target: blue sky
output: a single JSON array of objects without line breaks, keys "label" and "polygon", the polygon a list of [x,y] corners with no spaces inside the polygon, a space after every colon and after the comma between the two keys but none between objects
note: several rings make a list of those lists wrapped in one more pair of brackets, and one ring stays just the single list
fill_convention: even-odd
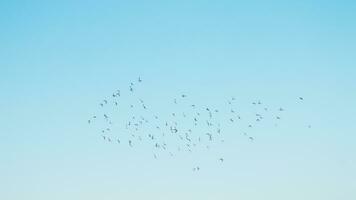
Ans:
[{"label": "blue sky", "polygon": [[[289,199],[356,199],[356,125],[354,121],[356,110],[356,69],[355,65],[356,43],[356,4],[352,1],[302,1],[297,2],[275,1],[149,1],[0,1],[0,92],[0,199],[118,199],[245,199],[249,200],[266,199],[280,200]],[[214,151],[154,160],[149,149],[145,148],[130,149],[122,145],[110,145],[102,141],[96,132],[86,124],[86,119],[98,110],[98,102],[118,88],[127,88],[130,82],[136,80],[139,75],[144,79],[144,86],[140,92],[157,113],[164,113],[171,108],[166,103],[180,93],[186,93],[192,101],[205,105],[219,105],[232,96],[237,97],[239,109],[247,113],[254,109],[249,103],[260,99],[273,108],[284,107],[287,112],[278,127],[266,125],[255,129],[252,133],[256,139],[252,144],[238,134],[242,129],[237,126],[226,126],[224,133],[227,141]],[[213,160],[222,155],[226,159],[222,166]],[[203,169],[198,173],[193,173],[190,168],[198,164]],[[303,104],[297,100],[299,96],[306,98]]]}]

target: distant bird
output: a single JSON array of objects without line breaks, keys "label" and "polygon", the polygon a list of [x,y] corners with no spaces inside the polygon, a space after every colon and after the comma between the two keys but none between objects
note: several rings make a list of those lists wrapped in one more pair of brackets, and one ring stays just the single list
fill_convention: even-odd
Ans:
[{"label": "distant bird", "polygon": [[[269,122],[263,118],[267,119],[268,109],[273,110],[264,104],[263,100],[255,99],[246,104],[259,105],[253,108],[260,110],[252,112],[252,118],[245,117],[241,118],[241,114],[239,109],[235,108],[236,98],[232,96],[224,101],[225,106],[218,109],[213,107],[201,106],[203,102],[195,102],[198,104],[193,104],[193,102],[184,102],[188,105],[183,104],[183,99],[189,100],[187,94],[178,94],[169,101],[174,100],[174,104],[182,104],[179,108],[176,105],[176,110],[171,110],[168,114],[169,119],[166,119],[158,113],[153,114],[142,111],[148,107],[153,110],[154,106],[148,105],[141,99],[135,96],[136,92],[141,92],[134,86],[139,86],[142,80],[140,75],[138,78],[126,86],[132,94],[129,99],[125,99],[125,94],[121,95],[120,90],[116,90],[103,99],[99,104],[105,112],[97,113],[91,118],[87,119],[87,124],[97,125],[101,125],[99,132],[103,140],[120,144],[128,142],[128,146],[133,148],[146,142],[150,144],[154,151],[165,151],[172,157],[178,152],[193,152],[202,146],[204,150],[209,150],[213,145],[225,143],[225,139],[222,134],[225,127],[220,125],[234,125],[246,119],[246,123],[243,127],[251,131],[253,126],[257,128],[262,122]],[[128,139],[122,140],[126,136],[115,137],[111,135],[120,131],[119,127],[128,131],[127,135]],[[286,108],[278,107],[274,109],[280,114],[275,113],[272,117],[278,120],[283,117],[281,113]],[[240,132],[246,140],[251,142],[256,139],[250,135],[244,132]],[[304,97],[296,96],[296,101],[303,101]],[[198,172],[201,167],[197,166],[192,169]],[[218,158],[218,162],[224,163],[224,158]],[[123,128],[116,119],[123,121]],[[179,146],[172,146],[169,144],[174,144],[174,139]],[[157,159],[157,152],[152,152],[155,159]],[[125,109],[123,102],[129,102]],[[117,113],[118,108],[124,112]],[[306,127],[311,128],[311,125],[305,124]],[[143,109],[137,109],[142,105]],[[230,116],[224,119],[224,115]],[[120,117],[115,114],[122,114]],[[169,118],[170,114],[174,117]],[[135,143],[137,140],[142,142]],[[169,141],[168,145],[164,142]],[[169,107],[163,110],[169,110]],[[154,121],[150,122],[147,119]],[[105,122],[100,124],[103,120]]]}]

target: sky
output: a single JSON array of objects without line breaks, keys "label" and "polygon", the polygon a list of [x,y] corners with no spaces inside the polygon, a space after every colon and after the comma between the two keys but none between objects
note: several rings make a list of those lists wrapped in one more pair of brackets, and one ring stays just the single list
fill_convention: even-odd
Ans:
[{"label": "sky", "polygon": [[[248,1],[184,1],[34,1],[2,0],[0,7],[0,200],[85,199],[156,199],[195,199],[213,200],[218,199],[317,200],[356,199],[356,125],[355,121],[356,107],[356,23],[356,3],[352,1],[260,1],[256,0]],[[152,158],[151,149],[143,147],[134,148],[105,143],[98,133],[87,124],[87,119],[99,110],[98,103],[118,89],[127,89],[130,82],[137,80],[139,76],[143,79],[141,94],[149,103],[155,113],[166,113],[170,108],[167,102],[184,92],[193,101],[203,105],[221,105],[232,96],[236,97],[240,112],[254,112],[251,102],[259,100],[273,108],[284,107],[286,111],[278,127],[267,125],[256,128],[252,133],[256,141],[248,142],[240,133],[242,127],[227,125],[224,131],[226,142],[211,151],[199,152],[193,156],[186,154],[173,158],[163,157],[156,160]],[[198,164],[202,170],[196,174],[190,169]],[[220,155],[225,158],[223,165],[215,161]],[[301,96],[305,99],[302,103],[297,99]]]}]

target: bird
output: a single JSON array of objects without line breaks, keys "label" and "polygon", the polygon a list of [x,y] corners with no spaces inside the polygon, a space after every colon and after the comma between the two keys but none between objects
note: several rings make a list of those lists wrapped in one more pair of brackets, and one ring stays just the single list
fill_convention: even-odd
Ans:
[{"label": "bird", "polygon": [[[235,107],[236,99],[234,95],[222,102],[226,106],[218,109],[202,104],[204,102],[189,102],[187,97],[191,96],[183,93],[177,94],[171,100],[171,107],[175,104],[181,104],[177,110],[172,110],[168,112],[168,118],[166,119],[158,113],[153,114],[142,111],[148,109],[153,111],[154,105],[148,105],[140,98],[135,97],[141,92],[134,86],[139,86],[142,81],[141,76],[138,76],[136,80],[126,85],[132,94],[129,101],[126,101],[124,92],[121,97],[120,90],[113,91],[99,103],[98,107],[106,110],[102,113],[93,116],[87,120],[87,124],[100,125],[101,119],[106,119],[98,131],[106,142],[112,142],[120,144],[128,142],[128,146],[134,148],[147,141],[155,151],[159,150],[166,151],[167,155],[173,157],[179,152],[188,152],[192,153],[200,147],[207,151],[218,143],[220,144],[225,142],[224,134],[225,126],[232,126],[249,118],[243,115],[239,109]],[[257,106],[254,109],[260,110],[252,114],[251,121],[244,125],[249,130],[253,130],[252,127],[258,128],[258,124],[264,124],[261,122],[268,122],[267,115],[268,110],[272,110],[262,100],[254,99],[246,104],[252,104]],[[123,140],[124,136],[116,137],[110,135],[115,132],[121,127],[128,131],[127,135],[129,139]],[[273,120],[274,116],[278,121],[282,116],[281,112],[289,109],[280,106],[274,109],[280,114],[271,115]],[[256,139],[250,135],[244,132],[240,132],[246,140],[251,142]],[[123,111],[128,111],[126,118],[124,114],[117,118],[117,113],[112,113],[119,108]],[[175,147],[170,145],[172,143],[163,143],[167,141],[171,142],[172,139],[177,140],[178,146]],[[304,98],[296,95],[295,100],[303,101]],[[200,171],[200,166],[194,166],[193,171]],[[116,119],[124,120],[122,127]],[[218,162],[224,163],[224,158],[218,158]],[[125,109],[123,102],[128,102],[127,109]],[[157,159],[157,152],[152,152],[155,159]],[[305,127],[311,128],[311,124],[305,124]],[[224,113],[228,116],[224,122]],[[142,142],[135,143],[137,140]],[[184,98],[186,102],[182,103]],[[99,119],[96,121],[97,115]],[[142,109],[137,109],[141,106]],[[123,114],[126,112],[119,112]],[[207,123],[200,123],[205,121]],[[169,110],[169,108],[163,110]]]}]

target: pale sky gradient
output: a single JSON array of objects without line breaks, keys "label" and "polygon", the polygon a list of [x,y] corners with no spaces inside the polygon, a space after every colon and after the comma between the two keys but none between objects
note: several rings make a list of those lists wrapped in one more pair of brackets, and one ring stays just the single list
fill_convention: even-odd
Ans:
[{"label": "pale sky gradient", "polygon": [[[169,1],[42,1],[14,1],[0,2],[0,193],[0,200],[56,200],[93,199],[215,200],[219,199],[270,200],[317,200],[356,199],[356,59],[356,3],[352,1],[298,1],[293,3],[284,1]],[[282,106],[287,110],[280,127],[267,126],[254,130],[256,141],[252,143],[237,134],[239,127],[228,127],[224,133],[227,140],[215,153],[201,152],[194,157],[180,156],[174,159],[164,158],[154,161],[149,150],[144,148],[130,149],[123,146],[106,144],[86,123],[87,118],[97,111],[99,102],[117,88],[124,88],[139,76],[145,80],[142,94],[157,112],[166,112],[168,100],[184,91],[193,101],[211,105],[218,104],[233,96],[237,97],[243,112],[252,109],[250,102],[260,99],[275,108]],[[218,155],[224,155],[226,161],[222,166],[213,161]],[[198,174],[191,171],[192,163],[198,163],[202,169]],[[301,95],[306,99],[302,104],[297,100]]]}]

